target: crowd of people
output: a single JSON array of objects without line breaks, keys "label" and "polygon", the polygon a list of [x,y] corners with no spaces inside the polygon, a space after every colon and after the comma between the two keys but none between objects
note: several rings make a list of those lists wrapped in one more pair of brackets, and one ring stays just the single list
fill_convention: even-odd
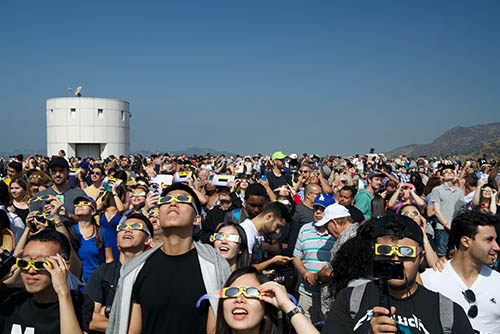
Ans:
[{"label": "crowd of people", "polygon": [[465,159],[454,157],[389,157],[374,153],[353,156],[293,154],[232,156],[155,154],[144,158],[141,154],[108,158],[69,157],[61,150],[57,156],[14,156],[0,159],[0,227],[2,250],[0,261],[0,333],[300,333],[500,333],[500,267],[498,258],[500,224],[499,171],[500,162],[486,157]]}]

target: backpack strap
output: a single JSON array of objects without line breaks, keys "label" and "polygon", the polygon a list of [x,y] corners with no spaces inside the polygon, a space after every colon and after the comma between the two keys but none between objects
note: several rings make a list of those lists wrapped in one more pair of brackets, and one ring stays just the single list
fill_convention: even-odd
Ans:
[{"label": "backpack strap", "polygon": [[354,287],[351,293],[350,300],[350,305],[349,312],[352,320],[354,320],[356,316],[359,311],[360,306],[366,287],[367,283],[363,283],[365,284],[359,285]]},{"label": "backpack strap", "polygon": [[453,325],[454,317],[453,301],[443,295],[439,293],[439,302],[440,318],[443,334],[451,334]]},{"label": "backpack strap", "polygon": [[116,287],[114,283],[117,273],[118,261],[113,261],[115,262],[103,264],[105,265],[102,279],[101,283],[101,287],[103,292],[103,305],[106,306],[111,306],[114,298],[114,295],[116,291]]}]

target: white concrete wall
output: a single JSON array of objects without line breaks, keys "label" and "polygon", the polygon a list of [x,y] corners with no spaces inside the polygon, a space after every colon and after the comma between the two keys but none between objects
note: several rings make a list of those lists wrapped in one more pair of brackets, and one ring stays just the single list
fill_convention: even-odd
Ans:
[{"label": "white concrete wall", "polygon": [[[105,98],[83,97],[68,97],[66,98],[49,98],[46,103],[47,135],[47,152],[49,156],[57,154],[60,149],[65,149],[67,156],[74,156],[76,144],[101,144],[101,157],[105,158],[112,154],[116,156],[130,154],[130,119],[129,102]],[[102,108],[102,115],[97,111]],[[71,109],[76,109],[72,113]]]}]

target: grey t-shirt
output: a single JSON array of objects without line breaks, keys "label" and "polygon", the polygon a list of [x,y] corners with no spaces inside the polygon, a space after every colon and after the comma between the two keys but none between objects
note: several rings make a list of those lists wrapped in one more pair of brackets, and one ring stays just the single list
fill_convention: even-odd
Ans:
[{"label": "grey t-shirt", "polygon": [[[450,188],[443,184],[434,188],[431,193],[431,202],[435,203],[439,203],[441,213],[447,222],[451,222],[454,217],[460,210],[464,209],[465,205],[465,201],[464,194],[463,190],[457,187]],[[436,229],[444,229],[443,225],[437,221],[436,225]]]},{"label": "grey t-shirt", "polygon": [[301,225],[314,221],[314,213],[313,209],[308,207],[302,203],[300,203],[296,208],[295,212],[293,216],[293,219]]}]

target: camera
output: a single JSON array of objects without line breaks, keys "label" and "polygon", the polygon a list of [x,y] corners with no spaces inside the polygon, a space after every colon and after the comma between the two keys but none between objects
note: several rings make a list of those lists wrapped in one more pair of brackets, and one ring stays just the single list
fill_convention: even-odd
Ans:
[{"label": "camera", "polygon": [[1,258],[0,267],[0,279],[1,279],[10,272],[11,267],[16,263],[16,259],[12,254],[12,253],[7,250],[4,249],[4,250],[0,252],[0,260]]},{"label": "camera", "polygon": [[404,279],[404,269],[403,262],[401,261],[384,260],[380,259],[373,259],[373,273],[374,277],[379,279],[385,281],[392,279]]}]

